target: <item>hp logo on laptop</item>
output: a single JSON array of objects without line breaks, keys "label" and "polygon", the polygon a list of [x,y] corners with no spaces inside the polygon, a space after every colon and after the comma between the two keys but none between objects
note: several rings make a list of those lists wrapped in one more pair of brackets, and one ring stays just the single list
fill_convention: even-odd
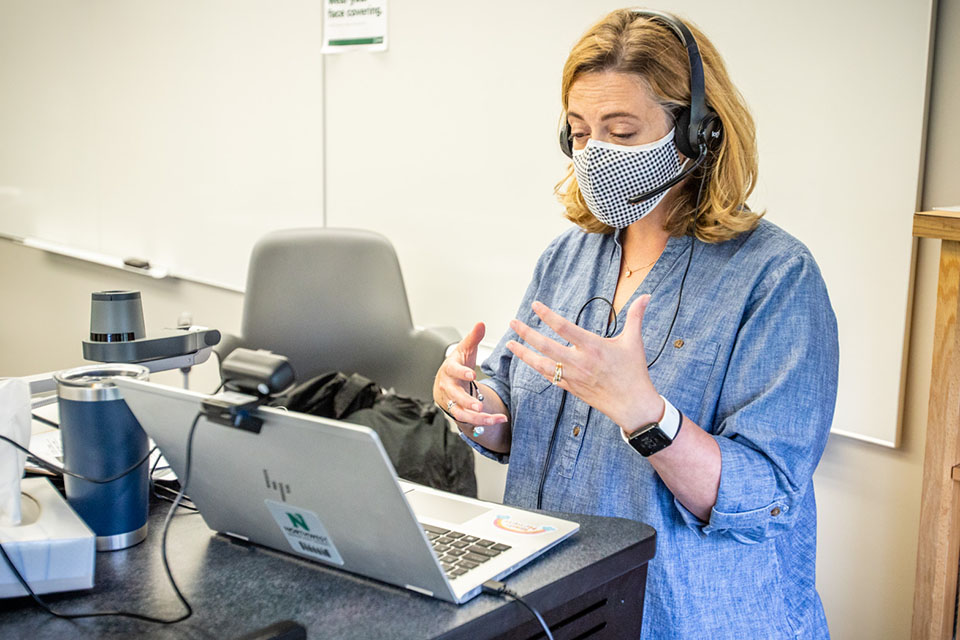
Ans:
[{"label": "hp logo on laptop", "polygon": [[267,470],[263,468],[263,473],[267,488],[279,492],[281,501],[286,502],[286,498],[291,492],[291,488],[289,484],[271,479]]}]

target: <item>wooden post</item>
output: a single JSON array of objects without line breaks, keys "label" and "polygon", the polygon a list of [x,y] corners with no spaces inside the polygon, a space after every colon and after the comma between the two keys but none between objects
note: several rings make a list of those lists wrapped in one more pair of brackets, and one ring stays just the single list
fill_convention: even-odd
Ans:
[{"label": "wooden post", "polygon": [[954,479],[954,467],[960,464],[960,328],[957,323],[960,312],[960,212],[921,212],[914,215],[913,236],[942,239],[941,247],[927,432],[923,465],[921,507],[912,627],[912,639],[917,640],[950,640],[954,633],[954,613],[957,601],[958,563],[960,559],[960,482]]}]

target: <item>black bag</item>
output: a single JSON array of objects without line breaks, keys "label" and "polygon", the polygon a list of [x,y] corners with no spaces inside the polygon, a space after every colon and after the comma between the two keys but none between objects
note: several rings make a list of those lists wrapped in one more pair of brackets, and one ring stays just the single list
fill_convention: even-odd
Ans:
[{"label": "black bag", "polygon": [[374,382],[358,374],[346,375],[336,371],[317,376],[297,386],[288,393],[271,401],[271,406],[283,406],[290,410],[339,420],[372,428],[378,435],[399,477],[409,481],[470,497],[477,497],[477,488],[472,450],[456,433],[452,432],[445,416],[435,405],[384,391]]}]

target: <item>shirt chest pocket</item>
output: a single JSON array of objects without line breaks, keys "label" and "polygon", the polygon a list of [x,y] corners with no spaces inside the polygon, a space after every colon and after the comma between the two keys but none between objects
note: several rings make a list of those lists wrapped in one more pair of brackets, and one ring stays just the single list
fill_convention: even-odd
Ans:
[{"label": "shirt chest pocket", "polygon": [[705,392],[715,368],[719,351],[719,343],[712,340],[677,338],[667,345],[661,358],[650,371],[652,380],[658,391],[685,414],[695,421],[702,412]]},{"label": "shirt chest pocket", "polygon": [[[552,371],[549,379],[529,365],[525,363],[518,358],[514,357],[514,370],[512,374],[512,380],[513,386],[528,392],[540,394],[553,385],[552,380]],[[532,318],[526,319],[526,324],[542,335],[564,346],[568,346],[569,343],[557,334],[537,316],[533,314]],[[555,309],[556,312],[569,319],[569,315],[563,309]],[[531,345],[523,341],[524,345],[536,351]]]}]

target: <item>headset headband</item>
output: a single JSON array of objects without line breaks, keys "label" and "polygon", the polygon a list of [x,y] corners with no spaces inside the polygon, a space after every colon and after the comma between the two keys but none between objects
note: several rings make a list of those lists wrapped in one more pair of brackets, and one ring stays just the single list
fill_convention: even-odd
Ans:
[{"label": "headset headband", "polygon": [[[710,138],[719,138],[720,122],[716,115],[706,104],[704,72],[698,45],[694,36],[685,24],[670,14],[652,10],[632,9],[633,14],[657,20],[672,31],[686,50],[690,75],[690,105],[688,109],[683,109],[676,119],[678,134],[676,143],[680,151],[689,158],[696,158],[701,155],[701,148],[706,146]],[[565,155],[572,157],[572,142],[570,138],[569,126],[565,118],[561,125],[560,145]]]},{"label": "headset headband", "polygon": [[700,138],[705,133],[703,125],[709,114],[706,106],[704,73],[698,45],[695,38],[686,25],[672,15],[658,11],[634,9],[633,14],[656,19],[672,30],[686,50],[690,75],[690,101],[688,129],[685,133],[691,149],[698,149],[701,142],[706,142]]}]

